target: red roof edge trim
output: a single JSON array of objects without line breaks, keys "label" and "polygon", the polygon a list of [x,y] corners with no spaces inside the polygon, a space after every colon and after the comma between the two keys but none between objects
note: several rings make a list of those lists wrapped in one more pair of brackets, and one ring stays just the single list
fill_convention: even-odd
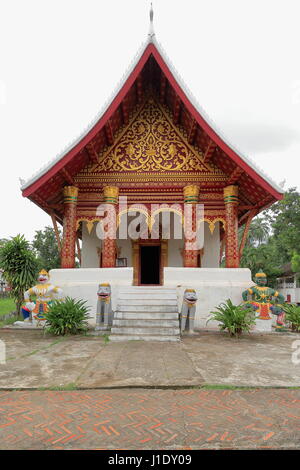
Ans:
[{"label": "red roof edge trim", "polygon": [[212,140],[240,167],[262,187],[276,199],[279,200],[284,196],[274,188],[232,149],[216,132],[207,122],[191,102],[175,78],[159,51],[153,43],[148,43],[140,58],[124,84],[104,113],[88,133],[70,150],[44,174],[29,186],[23,190],[22,195],[27,198],[36,191],[67,164],[71,161],[74,156],[97,134],[116,110],[134,83],[137,77],[142,70],[150,55],[152,54],[163,72],[176,92],[191,114]]},{"label": "red roof edge trim", "polygon": [[148,44],[134,69],[119,92],[102,116],[89,132],[69,151],[51,168],[43,175],[28,187],[24,189],[22,193],[23,197],[28,197],[37,190],[53,176],[63,168],[66,164],[70,162],[75,155],[99,132],[119,106],[139,75],[152,52],[153,44]]},{"label": "red roof edge trim", "polygon": [[275,198],[279,200],[283,198],[283,194],[279,192],[266,181],[252,168],[225,142],[219,136],[213,128],[209,125],[190,101],[178,83],[161,55],[153,44],[153,54],[157,62],[161,68],[176,92],[192,115],[198,123],[215,143],[239,166],[261,186]]}]

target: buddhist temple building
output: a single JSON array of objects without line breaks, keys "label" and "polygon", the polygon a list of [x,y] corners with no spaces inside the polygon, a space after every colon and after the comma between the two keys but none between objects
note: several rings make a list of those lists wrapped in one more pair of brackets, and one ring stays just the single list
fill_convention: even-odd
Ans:
[{"label": "buddhist temple building", "polygon": [[[283,191],[250,160],[229,143],[204,112],[181,79],[155,37],[151,18],[150,32],[130,69],[108,104],[84,133],[66,150],[22,186],[22,194],[50,215],[57,231],[57,224],[63,225],[63,240],[59,240],[61,251],[61,266],[60,283],[63,275],[69,278],[75,266],[76,254],[80,261],[81,271],[86,273],[90,270],[99,273],[93,278],[117,284],[110,276],[121,276],[121,271],[125,270],[128,285],[168,285],[167,279],[174,268],[173,285],[185,285],[189,279],[202,279],[202,272],[211,279],[207,272],[222,272],[230,284],[239,278],[233,272],[239,268],[239,262],[252,218],[264,209],[283,197]],[[161,215],[169,211],[171,228],[183,220],[184,205],[196,206],[203,205],[202,219],[196,222],[202,224],[204,236],[203,246],[196,250],[188,249],[185,236],[175,237],[173,232],[168,238],[161,231]],[[158,236],[154,239],[144,232],[138,239],[119,235],[122,219],[127,227],[137,216],[144,217],[149,231],[157,223]],[[99,223],[104,218],[97,208],[104,203],[114,207],[116,216],[110,218],[110,228],[116,237],[99,238]],[[238,242],[238,229],[243,225],[244,229],[242,240]],[[218,268],[225,252],[225,269]],[[251,280],[247,269],[247,283]],[[103,271],[108,268],[106,280]]]}]

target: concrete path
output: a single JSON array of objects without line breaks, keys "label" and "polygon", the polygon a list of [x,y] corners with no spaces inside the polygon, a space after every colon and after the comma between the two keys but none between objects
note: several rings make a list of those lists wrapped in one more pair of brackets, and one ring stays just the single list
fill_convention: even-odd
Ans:
[{"label": "concrete path", "polygon": [[0,389],[65,387],[69,384],[74,384],[80,388],[97,388],[139,386],[146,387],[164,386],[171,387],[200,386],[204,384],[220,384],[244,386],[285,386],[300,386],[300,365],[292,363],[292,355],[295,351],[295,340],[300,340],[300,334],[259,334],[246,335],[238,340],[229,338],[226,334],[203,332],[194,337],[186,337],[179,343],[150,343],[139,341],[131,341],[123,343],[105,343],[103,337],[83,336],[63,338],[44,336],[42,331],[1,330],[0,332],[0,339],[6,344],[6,364],[0,364]]},{"label": "concrete path", "polygon": [[138,390],[97,390],[65,392],[38,391],[0,392],[0,449],[8,449],[162,449],[300,449],[300,390],[294,390],[179,390]]}]

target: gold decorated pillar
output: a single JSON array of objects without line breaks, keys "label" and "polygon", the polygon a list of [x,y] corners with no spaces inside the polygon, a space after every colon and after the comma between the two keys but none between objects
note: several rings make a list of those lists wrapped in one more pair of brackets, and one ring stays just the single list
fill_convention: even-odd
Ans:
[{"label": "gold decorated pillar", "polygon": [[226,259],[226,268],[239,268],[238,236],[238,206],[239,202],[238,195],[238,186],[231,185],[224,188],[225,217],[226,217],[225,249]]},{"label": "gold decorated pillar", "polygon": [[102,268],[110,268],[115,267],[116,263],[116,244],[117,222],[117,207],[119,191],[119,188],[115,186],[105,186],[103,190],[104,194],[104,202],[106,206],[106,211],[104,231],[104,237],[102,243]]},{"label": "gold decorated pillar", "polygon": [[73,186],[67,186],[63,188],[64,202],[64,207],[63,230],[63,240],[61,254],[61,268],[75,268],[75,255],[76,233],[76,215],[78,192],[78,188]]},{"label": "gold decorated pillar", "polygon": [[184,214],[185,214],[184,225],[184,267],[198,267],[198,252],[196,240],[197,224],[196,216],[197,214],[197,206],[199,195],[199,187],[196,185],[188,185],[183,188],[184,196],[184,204],[189,206],[185,207]]}]

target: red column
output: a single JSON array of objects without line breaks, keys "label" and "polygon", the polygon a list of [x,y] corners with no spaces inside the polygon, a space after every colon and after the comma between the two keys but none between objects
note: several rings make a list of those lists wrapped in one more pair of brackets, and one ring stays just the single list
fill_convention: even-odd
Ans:
[{"label": "red column", "polygon": [[75,254],[76,232],[76,214],[78,191],[77,187],[70,186],[66,186],[63,191],[64,197],[64,208],[63,231],[63,240],[61,254],[61,268],[75,268]]},{"label": "red column", "polygon": [[106,205],[105,228],[105,235],[102,241],[102,268],[108,268],[115,267],[116,263],[116,243],[117,221],[117,210],[116,206],[118,201],[119,188],[114,186],[105,186],[104,189],[104,202]]},{"label": "red column", "polygon": [[196,212],[197,214],[197,206],[199,194],[199,187],[195,185],[188,185],[183,188],[184,194],[184,203],[189,205],[189,210],[185,210],[184,233],[185,231],[184,246],[184,267],[198,267],[198,254],[199,250],[194,248],[194,243],[196,243],[196,237],[192,234],[195,234],[197,229]]},{"label": "red column", "polygon": [[238,236],[238,206],[239,202],[238,197],[238,186],[231,185],[224,188],[225,218],[226,216],[226,231],[225,235],[226,239],[225,243],[226,265],[227,268],[239,268]]}]

